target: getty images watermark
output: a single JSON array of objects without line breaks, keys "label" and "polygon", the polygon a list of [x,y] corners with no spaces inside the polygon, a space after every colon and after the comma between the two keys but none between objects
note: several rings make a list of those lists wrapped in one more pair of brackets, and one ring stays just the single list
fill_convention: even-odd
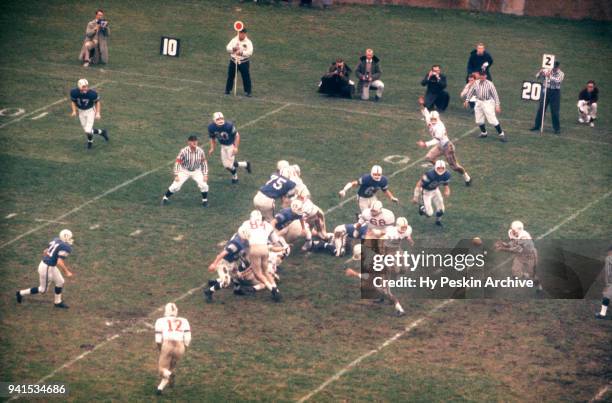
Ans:
[{"label": "getty images watermark", "polygon": [[417,242],[414,246],[405,248],[389,247],[381,240],[363,240],[360,266],[362,298],[376,299],[389,293],[415,298],[500,298],[523,299],[538,298],[567,299],[600,298],[603,281],[603,261],[609,240],[550,240],[536,241],[528,248],[506,248],[498,242],[476,239],[460,241],[449,247],[428,247]]}]

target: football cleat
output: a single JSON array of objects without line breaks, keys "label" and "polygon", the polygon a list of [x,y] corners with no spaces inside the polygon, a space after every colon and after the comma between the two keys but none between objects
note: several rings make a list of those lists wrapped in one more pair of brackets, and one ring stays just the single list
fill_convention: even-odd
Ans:
[{"label": "football cleat", "polygon": [[239,182],[239,180],[237,179],[232,179],[231,182],[233,184],[238,184]]},{"label": "football cleat", "polygon": [[165,206],[165,205],[169,204],[170,200],[168,198],[164,197],[161,200],[160,204],[161,206]]},{"label": "football cleat", "polygon": [[87,143],[87,149],[91,149],[93,145],[93,142],[89,141]]},{"label": "football cleat", "polygon": [[204,208],[208,207],[208,200],[202,200],[202,207],[206,207]]},{"label": "football cleat", "polygon": [[401,311],[397,310],[395,312],[395,316],[397,317],[401,317],[406,315],[405,311]]},{"label": "football cleat", "polygon": [[100,134],[104,139],[107,143],[109,140],[108,131],[106,129],[102,129],[101,134]]},{"label": "football cleat", "polygon": [[70,307],[67,305],[62,301],[62,302],[55,304],[54,303],[55,308],[58,308],[67,309]]},{"label": "football cleat", "polygon": [[273,287],[271,291],[271,295],[272,299],[276,302],[280,302],[281,301],[281,297],[280,292],[277,287]]},{"label": "football cleat", "polygon": [[436,222],[435,220],[435,225],[436,225],[442,228],[443,226],[442,222],[437,220]]},{"label": "football cleat", "polygon": [[488,135],[488,133],[486,132],[481,132],[478,137],[481,138],[486,138]]},{"label": "football cleat", "polygon": [[505,142],[504,143],[508,141],[506,136],[504,132],[503,132],[499,134],[499,138],[501,142]]},{"label": "football cleat", "polygon": [[209,303],[213,302],[213,293],[210,289],[206,289],[205,291],[204,289],[204,296],[207,303]]},{"label": "football cleat", "polygon": [[604,319],[607,317],[604,315],[599,314],[601,313],[597,313],[595,316],[596,319]]},{"label": "football cleat", "polygon": [[465,186],[471,186],[472,181],[471,177],[468,181],[465,181]]},{"label": "football cleat", "polygon": [[250,175],[252,172],[252,167],[250,161],[247,161],[246,164],[247,164],[246,166],[246,170]]},{"label": "football cleat", "polygon": [[425,211],[425,207],[422,205],[420,205],[419,208],[419,215],[422,215],[420,216],[426,215]]},{"label": "football cleat", "polygon": [[22,297],[19,290],[18,292],[17,290],[16,295],[16,299],[17,303],[21,304],[22,302]]},{"label": "football cleat", "polygon": [[161,396],[163,393],[162,389],[156,388],[156,395]]}]

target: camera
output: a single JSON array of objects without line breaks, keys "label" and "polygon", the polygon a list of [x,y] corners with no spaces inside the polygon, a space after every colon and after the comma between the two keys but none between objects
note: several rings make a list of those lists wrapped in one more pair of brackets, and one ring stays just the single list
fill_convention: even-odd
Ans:
[{"label": "camera", "polygon": [[108,21],[105,19],[99,19],[98,21],[97,19],[97,24],[102,28],[106,28],[108,25]]}]

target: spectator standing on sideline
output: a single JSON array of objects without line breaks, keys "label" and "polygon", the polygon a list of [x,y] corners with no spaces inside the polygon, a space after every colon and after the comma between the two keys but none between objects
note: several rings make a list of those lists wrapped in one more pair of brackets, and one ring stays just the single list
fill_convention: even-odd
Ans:
[{"label": "spectator standing on sideline", "polygon": [[367,49],[364,56],[361,56],[359,64],[356,69],[356,74],[359,80],[358,91],[361,95],[362,100],[369,100],[369,92],[370,88],[375,89],[376,93],[374,100],[378,101],[382,96],[384,88],[384,84],[380,79],[382,72],[379,63],[380,59],[374,55],[374,51],[371,49]]},{"label": "spectator standing on sideline", "polygon": [[104,12],[101,8],[96,11],[95,18],[87,24],[85,38],[80,52],[79,59],[82,62],[84,67],[87,67],[91,64],[108,64],[108,38],[110,34],[109,22],[105,19]]},{"label": "spectator standing on sideline", "polygon": [[445,90],[447,85],[446,76],[442,74],[440,65],[437,64],[432,66],[430,71],[429,71],[421,82],[421,85],[427,87],[425,97],[425,106],[429,111],[436,110],[443,112],[448,106],[450,98],[449,94]]},{"label": "spectator standing on sideline", "polygon": [[579,123],[586,123],[593,127],[597,116],[598,89],[595,82],[593,80],[589,80],[586,85],[586,86],[579,94],[577,106],[579,110]]},{"label": "spectator standing on sideline", "polygon": [[476,45],[476,49],[472,50],[469,57],[467,65],[467,71],[466,82],[469,81],[469,77],[472,73],[485,71],[489,81],[492,81],[492,77],[490,72],[490,68],[493,63],[493,59],[491,55],[486,51],[484,43],[479,43]]},{"label": "spectator standing on sideline", "polygon": [[543,109],[544,98],[547,101],[545,107],[550,106],[553,128],[555,134],[560,134],[560,127],[559,114],[560,112],[561,84],[564,78],[564,73],[559,69],[560,63],[559,61],[555,61],[553,70],[546,69],[542,69],[537,73],[536,78],[544,81],[544,85],[546,86],[546,97],[540,97],[540,101],[534,124],[530,131],[539,131],[541,127],[543,115],[546,112]]},{"label": "spectator standing on sideline", "polygon": [[229,95],[233,88],[236,71],[236,64],[242,78],[245,95],[248,97],[252,97],[252,85],[250,75],[250,58],[253,53],[253,46],[251,41],[247,36],[247,29],[243,29],[227,44],[226,49],[230,56],[230,60],[228,68],[228,75],[226,83],[225,94]]}]

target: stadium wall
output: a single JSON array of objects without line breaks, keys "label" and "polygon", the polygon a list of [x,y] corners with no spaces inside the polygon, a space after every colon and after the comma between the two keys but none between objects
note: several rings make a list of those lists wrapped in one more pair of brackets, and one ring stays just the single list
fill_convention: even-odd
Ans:
[{"label": "stadium wall", "polygon": [[606,0],[492,0],[334,0],[335,4],[402,5],[418,7],[439,8],[471,10],[485,12],[495,12],[525,16],[537,16],[556,17],[572,19],[590,19],[612,21],[612,1]]}]

